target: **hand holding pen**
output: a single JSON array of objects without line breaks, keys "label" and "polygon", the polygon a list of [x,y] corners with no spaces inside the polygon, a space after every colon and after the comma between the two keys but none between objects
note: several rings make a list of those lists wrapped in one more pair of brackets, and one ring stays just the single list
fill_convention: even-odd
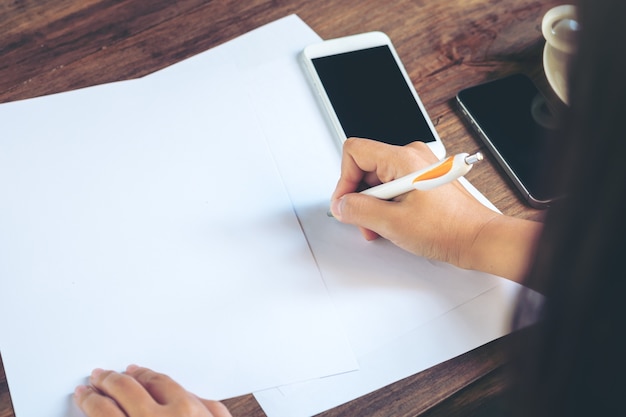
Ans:
[{"label": "hand holding pen", "polygon": [[[389,200],[413,190],[429,190],[448,183],[457,179],[467,174],[475,163],[482,161],[483,155],[479,152],[472,155],[465,153],[456,154],[422,169],[397,179],[372,187],[361,192],[361,194],[372,196],[384,200]],[[330,210],[328,216],[333,216]]]},{"label": "hand holding pen", "polygon": [[[455,179],[467,173],[482,155],[461,154],[439,161],[425,143],[414,142],[405,146],[394,146],[371,140],[353,138],[344,142],[341,175],[331,199],[331,207],[334,217],[340,222],[357,226],[367,240],[373,240],[380,236],[400,247],[414,254],[463,266],[466,262],[465,255],[471,252],[473,237],[498,214],[482,204]],[[355,192],[362,182],[370,183],[383,183],[363,192]],[[426,192],[407,192],[416,189],[431,189]]]},{"label": "hand holding pen", "polygon": [[441,161],[431,165],[425,168],[397,179],[365,190],[360,193],[372,196],[380,199],[389,200],[415,189],[424,191],[432,189],[455,180],[467,174],[476,162],[482,161],[483,156],[479,151],[475,154],[471,155],[463,153],[448,157]]}]

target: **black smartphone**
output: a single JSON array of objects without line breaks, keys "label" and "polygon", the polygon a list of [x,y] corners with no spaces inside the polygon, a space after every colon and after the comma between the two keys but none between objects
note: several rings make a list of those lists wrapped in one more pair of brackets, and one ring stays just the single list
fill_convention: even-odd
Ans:
[{"label": "black smartphone", "polygon": [[529,205],[536,208],[547,208],[558,196],[551,178],[546,177],[547,168],[552,161],[551,141],[558,126],[557,119],[557,109],[554,104],[549,103],[529,77],[522,74],[516,74],[462,90],[456,95],[461,111],[469,120],[472,126]]}]

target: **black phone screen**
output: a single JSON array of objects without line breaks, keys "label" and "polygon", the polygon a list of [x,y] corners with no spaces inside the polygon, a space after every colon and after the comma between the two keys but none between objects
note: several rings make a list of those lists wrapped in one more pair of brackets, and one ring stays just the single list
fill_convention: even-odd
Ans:
[{"label": "black phone screen", "polygon": [[381,46],[312,59],[314,66],[329,98],[342,127],[347,137],[359,137],[373,139],[396,145],[404,145],[414,141],[433,142],[435,138],[416,100],[408,86],[388,46]]},{"label": "black phone screen", "polygon": [[458,95],[458,101],[472,123],[477,127],[481,137],[492,151],[497,159],[520,189],[520,184],[535,202],[550,202],[556,197],[553,182],[545,176],[546,170],[551,161],[551,141],[557,126],[556,114],[531,80],[521,73],[463,90]]}]

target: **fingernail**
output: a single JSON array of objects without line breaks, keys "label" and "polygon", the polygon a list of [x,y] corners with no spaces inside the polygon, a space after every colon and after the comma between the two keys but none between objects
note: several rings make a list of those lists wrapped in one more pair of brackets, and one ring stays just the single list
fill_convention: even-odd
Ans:
[{"label": "fingernail", "polygon": [[93,379],[97,378],[100,375],[104,372],[104,370],[100,368],[94,368],[96,369],[92,370],[91,377]]},{"label": "fingernail", "polygon": [[80,396],[84,394],[88,389],[89,391],[89,387],[84,385],[80,385],[76,387],[74,393],[75,396]]},{"label": "fingernail", "polygon": [[333,217],[338,220],[341,220],[341,214],[343,203],[343,197],[340,198],[332,201],[331,204],[331,210]]},{"label": "fingernail", "polygon": [[130,364],[132,365],[128,365],[126,369],[126,373],[132,373],[139,369],[139,366],[134,364]]}]

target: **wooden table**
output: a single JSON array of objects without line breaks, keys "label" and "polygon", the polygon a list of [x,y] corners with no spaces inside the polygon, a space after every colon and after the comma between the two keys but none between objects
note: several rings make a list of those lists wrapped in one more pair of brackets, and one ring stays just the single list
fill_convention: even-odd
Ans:
[{"label": "wooden table", "polygon": [[[541,69],[542,40],[540,26],[541,16],[557,1],[514,0],[213,0],[22,0],[0,2],[0,103],[80,88],[96,84],[140,77],[206,50],[286,15],[296,13],[324,39],[373,30],[385,31],[391,38],[449,153],[472,152],[483,148],[463,120],[454,102],[455,94],[462,88],[515,72],[524,72],[531,76],[545,93],[553,97]],[[481,410],[506,387],[502,367],[506,362],[505,348],[514,336],[508,336],[327,412],[322,416],[465,416]],[[532,219],[541,219],[543,213],[525,205],[489,156],[468,174],[468,179],[505,214]],[[261,417],[265,415],[251,395],[225,400],[235,416]],[[14,417],[4,373],[0,366],[0,417]]]}]

